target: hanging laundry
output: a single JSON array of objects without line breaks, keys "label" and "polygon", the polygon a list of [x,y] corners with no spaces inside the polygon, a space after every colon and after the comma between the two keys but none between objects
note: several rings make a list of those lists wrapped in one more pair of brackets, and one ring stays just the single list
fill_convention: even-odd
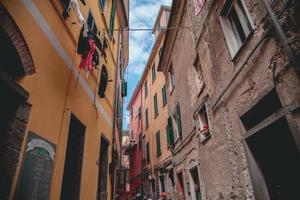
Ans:
[{"label": "hanging laundry", "polygon": [[98,94],[100,98],[104,98],[105,97],[105,93],[108,81],[108,73],[106,68],[104,64],[102,67],[101,73],[101,77],[99,86],[98,90]]},{"label": "hanging laundry", "polygon": [[80,0],[83,5],[87,5],[86,4],[85,0]]},{"label": "hanging laundry", "polygon": [[97,50],[95,50],[92,61],[93,67],[96,69],[98,69],[99,61],[99,54]]},{"label": "hanging laundry", "polygon": [[78,2],[78,0],[71,0],[71,4],[78,18],[80,25],[83,26],[85,22],[84,18],[80,10],[80,6]]},{"label": "hanging laundry", "polygon": [[84,55],[88,50],[89,52],[89,44],[88,40],[89,40],[88,34],[85,34],[85,29],[86,25],[84,25],[81,30],[78,41],[77,50],[77,54],[82,55]]},{"label": "hanging laundry", "polygon": [[82,57],[81,62],[79,67],[87,71],[91,71],[92,69],[92,62],[93,56],[95,52],[96,47],[94,42],[92,38],[89,38],[88,42],[89,44],[89,50],[85,52],[85,53]]},{"label": "hanging laundry", "polygon": [[97,35],[93,32],[91,32],[91,34],[93,37],[95,43],[99,51],[103,51],[103,49],[101,41]]}]

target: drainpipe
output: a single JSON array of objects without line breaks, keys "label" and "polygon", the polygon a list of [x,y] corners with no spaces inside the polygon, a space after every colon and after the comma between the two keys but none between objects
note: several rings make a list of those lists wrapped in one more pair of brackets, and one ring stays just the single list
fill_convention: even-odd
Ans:
[{"label": "drainpipe", "polygon": [[[142,147],[144,147],[143,140],[143,112],[142,113],[143,107],[143,85],[141,85],[140,93],[141,99],[141,114],[140,118],[141,130],[140,135],[141,133],[141,138],[142,142],[141,140]],[[141,188],[142,186],[141,191],[143,197],[144,195],[144,171],[143,156],[144,152],[142,151],[145,149],[141,148],[141,163],[142,161],[141,166],[141,175],[142,173],[141,179],[142,181]]]},{"label": "drainpipe", "polygon": [[261,0],[270,18],[274,28],[284,48],[286,53],[288,56],[290,60],[295,66],[295,70],[297,74],[298,78],[300,78],[300,66],[298,61],[291,47],[290,47],[288,39],[285,34],[279,22],[277,17],[273,11],[267,0]]},{"label": "drainpipe", "polygon": [[[122,44],[120,40],[121,37],[120,36],[121,33],[119,31],[118,38],[119,43],[118,47],[118,51],[117,64],[115,76],[114,95],[114,103],[113,122],[113,144],[112,148],[113,150],[112,157],[112,161],[114,164],[114,170],[112,188],[112,198],[113,200],[115,199],[116,191],[116,179],[117,167],[118,163],[115,162],[114,155],[114,147],[115,142],[119,142],[120,141],[116,141],[115,135],[116,125],[116,114],[117,110],[116,108],[118,104],[117,93],[118,78],[119,72],[119,68],[117,67],[121,67],[120,64],[120,48],[122,48]],[[120,164],[121,154],[121,150],[120,148],[119,162]],[[121,163],[118,167],[120,168]]]}]

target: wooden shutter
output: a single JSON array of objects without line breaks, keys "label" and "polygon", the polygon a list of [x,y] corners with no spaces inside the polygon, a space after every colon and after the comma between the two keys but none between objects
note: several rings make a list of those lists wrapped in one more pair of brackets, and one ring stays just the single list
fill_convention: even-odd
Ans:
[{"label": "wooden shutter", "polygon": [[180,108],[179,104],[176,105],[176,110],[177,118],[176,118],[178,127],[178,131],[180,138],[182,135],[182,131],[181,116]]},{"label": "wooden shutter", "polygon": [[158,112],[158,108],[157,99],[157,92],[154,96],[154,106],[155,116]]},{"label": "wooden shutter", "polygon": [[151,162],[150,161],[150,148],[149,143],[148,141],[146,145],[147,159],[147,163]]},{"label": "wooden shutter", "polygon": [[149,126],[149,122],[148,119],[149,121],[148,116],[148,107],[145,112],[146,124],[146,128],[147,130]]},{"label": "wooden shutter", "polygon": [[162,89],[162,94],[163,102],[163,106],[165,104],[167,100],[166,91],[166,86],[164,85]]},{"label": "wooden shutter", "polygon": [[160,132],[159,130],[156,134],[156,138],[157,152],[158,157],[161,153],[160,137]]},{"label": "wooden shutter", "polygon": [[156,78],[155,68],[155,64],[153,64],[152,69],[152,82],[154,82]]},{"label": "wooden shutter", "polygon": [[111,10],[110,23],[109,29],[112,36],[113,36],[114,26],[115,19],[115,15],[116,7],[115,0],[112,0],[112,6]]},{"label": "wooden shutter", "polygon": [[167,142],[167,146],[170,146],[171,144],[170,138],[169,127],[167,123],[166,128],[166,132]]},{"label": "wooden shutter", "polygon": [[173,127],[171,115],[168,119],[168,128],[169,132],[168,130],[170,139],[170,144],[173,145],[174,143],[174,136]]},{"label": "wooden shutter", "polygon": [[107,85],[108,79],[108,73],[106,68],[104,64],[102,67],[101,73],[101,77],[98,91],[98,94],[100,98],[104,98],[105,97],[105,93]]},{"label": "wooden shutter", "polygon": [[123,97],[127,96],[127,82],[123,80],[122,81],[121,95]]}]

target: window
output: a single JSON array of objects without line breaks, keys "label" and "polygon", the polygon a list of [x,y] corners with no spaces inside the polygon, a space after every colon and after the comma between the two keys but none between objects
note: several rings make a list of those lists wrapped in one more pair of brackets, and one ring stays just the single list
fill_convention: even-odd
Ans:
[{"label": "window", "polygon": [[98,34],[98,29],[95,23],[95,21],[93,17],[91,12],[89,12],[87,20],[87,25],[89,30],[93,32],[94,34]]},{"label": "window", "polygon": [[142,141],[143,143],[142,139],[143,141],[142,134],[143,133],[139,133],[139,138],[138,145],[139,143],[139,148],[142,149]]},{"label": "window", "polygon": [[101,137],[100,150],[99,162],[98,189],[97,193],[98,199],[106,199],[107,195],[107,182],[108,170],[109,152],[109,144],[107,140],[105,138]]},{"label": "window", "polygon": [[201,65],[199,58],[199,55],[197,54],[196,58],[193,64],[194,66],[194,68],[196,72],[197,77],[196,78],[196,86],[198,90],[199,93],[198,96],[200,95],[204,87],[204,83],[203,76],[202,72]]},{"label": "window", "polygon": [[163,106],[166,105],[167,101],[166,87],[165,84],[162,89],[162,96],[163,102]]},{"label": "window", "polygon": [[168,72],[168,79],[169,89],[170,93],[172,93],[174,86],[174,73],[173,69],[172,64],[171,65]]},{"label": "window", "polygon": [[127,82],[124,80],[122,80],[121,83],[121,97],[126,97],[127,95]]},{"label": "window", "polygon": [[156,75],[155,62],[152,66],[152,82],[154,82],[156,78]]},{"label": "window", "polygon": [[130,118],[133,119],[133,108],[131,108],[130,113]]},{"label": "window", "polygon": [[74,199],[79,199],[80,193],[79,189],[80,187],[82,166],[84,149],[85,131],[86,127],[71,113],[71,117],[67,142],[66,156],[65,159],[64,169],[61,193],[61,200]]},{"label": "window", "polygon": [[138,115],[137,116],[140,121],[141,117],[141,105],[138,110]]},{"label": "window", "polygon": [[221,13],[220,19],[221,23],[229,50],[231,57],[234,58],[237,53],[250,34],[253,29],[253,24],[251,20],[245,5],[244,4],[244,0],[227,0],[225,4]]},{"label": "window", "polygon": [[161,151],[160,136],[160,132],[159,130],[156,134],[156,146],[157,144],[156,148],[157,152],[157,156],[160,156],[161,155]]},{"label": "window", "polygon": [[149,127],[149,118],[148,114],[149,116],[148,111],[148,107],[145,111],[145,117],[146,125],[146,129],[150,128]]},{"label": "window", "polygon": [[276,111],[280,110],[282,106],[281,102],[275,89],[273,89],[265,96],[252,108],[244,114],[241,118],[241,120],[246,130],[249,130],[254,127],[265,119],[271,115]]},{"label": "window", "polygon": [[168,146],[172,146],[174,143],[174,139],[173,126],[172,117],[169,117],[167,123],[166,128],[167,140],[167,144]]},{"label": "window", "polygon": [[148,141],[146,144],[147,160],[147,163],[151,162],[150,161],[150,146]]},{"label": "window", "polygon": [[154,108],[155,118],[158,114],[158,106],[157,97],[157,93],[155,93],[154,98]]},{"label": "window", "polygon": [[200,200],[202,199],[200,187],[200,183],[199,179],[198,170],[197,166],[189,170],[190,172],[191,182],[190,187],[192,188],[190,188],[192,192],[192,199]]},{"label": "window", "polygon": [[178,135],[181,139],[182,135],[182,129],[181,116],[180,107],[178,103],[175,108],[175,112],[173,116],[175,120],[176,124],[176,128],[178,133]]},{"label": "window", "polygon": [[165,185],[164,176],[162,175],[159,176],[160,184],[160,192],[165,192]]},{"label": "window", "polygon": [[207,113],[206,108],[204,105],[197,113],[196,120],[196,127],[198,132],[200,136],[200,142],[202,143],[208,139],[209,139],[211,135],[209,129]]},{"label": "window", "polygon": [[110,19],[109,30],[111,35],[113,36],[114,30],[115,19],[116,5],[115,0],[112,0],[112,4],[111,13]]},{"label": "window", "polygon": [[184,181],[183,172],[182,171],[178,173],[177,174],[178,182],[178,186],[177,186],[179,191],[177,191],[181,194],[180,195],[179,199],[185,199],[185,194],[184,190],[185,191],[184,185]]},{"label": "window", "polygon": [[197,16],[201,11],[205,2],[205,0],[192,0],[194,1],[195,13]]},{"label": "window", "polygon": [[162,54],[162,48],[160,48],[159,51],[159,58],[161,58]]},{"label": "window", "polygon": [[100,0],[102,10],[104,11],[106,8],[106,2],[108,1],[104,0]]},{"label": "window", "polygon": [[144,93],[145,99],[147,97],[148,93],[147,81],[145,81],[144,86]]},{"label": "window", "polygon": [[63,16],[66,20],[67,17],[69,17],[69,13],[71,6],[71,0],[60,0],[61,3],[63,7]]}]

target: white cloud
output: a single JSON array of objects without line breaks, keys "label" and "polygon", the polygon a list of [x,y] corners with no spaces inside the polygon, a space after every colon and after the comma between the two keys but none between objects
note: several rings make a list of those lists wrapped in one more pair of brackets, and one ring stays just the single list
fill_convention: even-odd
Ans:
[{"label": "white cloud", "polygon": [[[128,73],[134,75],[141,75],[143,71],[149,55],[150,51],[152,47],[153,40],[152,31],[131,31],[130,33],[129,50],[130,54],[129,59]],[[162,5],[171,5],[172,0],[130,0],[130,28],[136,29],[145,28],[152,28],[160,7]]]}]

